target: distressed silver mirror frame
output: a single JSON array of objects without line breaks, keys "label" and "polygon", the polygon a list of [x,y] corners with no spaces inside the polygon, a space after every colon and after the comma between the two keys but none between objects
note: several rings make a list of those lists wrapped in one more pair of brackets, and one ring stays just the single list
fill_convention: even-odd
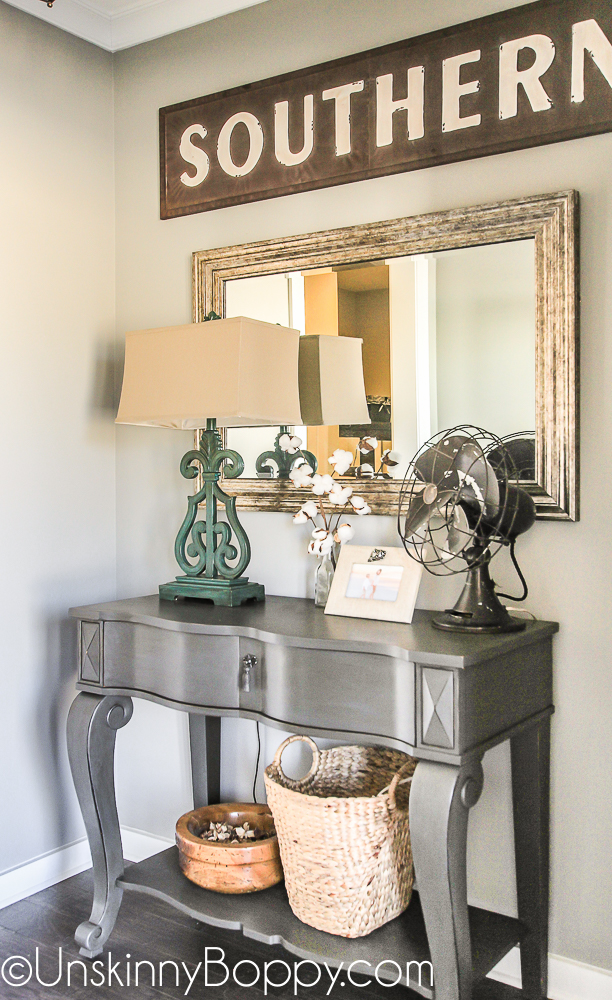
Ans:
[{"label": "distressed silver mirror frame", "polygon": [[[579,514],[578,280],[578,194],[572,191],[302,235],[193,253],[193,322],[200,322],[212,310],[224,316],[226,280],[360,262],[533,238],[535,242],[536,322],[536,480],[523,483],[534,498],[539,519],[577,521]],[[240,479],[224,481],[223,490],[237,497],[237,506],[243,509],[295,512],[299,498],[293,485],[279,480]],[[396,515],[400,481],[360,482],[359,491],[367,500],[375,514]]]}]

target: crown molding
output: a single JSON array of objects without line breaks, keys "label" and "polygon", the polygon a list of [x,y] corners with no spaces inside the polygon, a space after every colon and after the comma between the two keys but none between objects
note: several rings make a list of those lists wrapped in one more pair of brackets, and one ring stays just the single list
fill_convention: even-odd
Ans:
[{"label": "crown molding", "polygon": [[57,0],[57,5],[50,9],[40,0],[4,0],[10,5],[16,7],[65,31],[82,38],[108,51],[113,51],[112,44],[112,37],[111,18],[75,0]]},{"label": "crown molding", "polygon": [[267,1],[263,0],[151,0],[145,3],[127,1],[116,13],[107,13],[96,0],[56,0],[54,8],[49,8],[39,0],[5,0],[5,2],[108,51],[115,52],[225,15]]}]

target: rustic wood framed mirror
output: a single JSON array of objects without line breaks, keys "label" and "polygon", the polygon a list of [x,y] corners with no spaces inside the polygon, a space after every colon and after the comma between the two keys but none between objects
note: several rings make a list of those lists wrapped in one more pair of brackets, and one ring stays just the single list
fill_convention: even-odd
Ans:
[{"label": "rustic wood framed mirror", "polygon": [[[503,437],[515,432],[531,442],[533,460],[521,479],[534,498],[539,518],[577,521],[579,512],[578,481],[578,196],[572,191],[193,253],[193,320],[199,322],[212,311],[220,315],[244,315],[295,326],[305,331],[362,337],[368,399],[389,401],[391,433],[382,433],[381,446],[392,446],[402,458],[392,478],[359,479],[357,488],[377,514],[395,514],[401,480],[409,459],[432,432],[461,423],[481,424]],[[302,497],[289,480],[278,478],[259,478],[247,460],[245,475],[222,486],[243,509],[295,512]],[[327,471],[326,458],[334,447],[354,448],[356,430],[340,427],[320,437],[325,428],[306,430],[309,451],[317,446],[320,471]],[[273,446],[277,428],[241,430],[240,435],[251,434],[254,454]],[[244,454],[250,446],[244,437],[232,442],[229,430],[227,443]],[[328,329],[331,302],[336,311],[335,328]],[[381,309],[379,319],[371,319],[376,300]],[[273,310],[282,298],[282,312]]]}]

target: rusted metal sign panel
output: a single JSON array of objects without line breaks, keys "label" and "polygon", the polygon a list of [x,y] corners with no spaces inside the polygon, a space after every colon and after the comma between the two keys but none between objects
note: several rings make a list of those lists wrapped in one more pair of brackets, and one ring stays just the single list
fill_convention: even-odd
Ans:
[{"label": "rusted metal sign panel", "polygon": [[455,161],[587,136],[612,130],[612,5],[609,0],[541,0],[535,3],[332,62],[161,109],[160,114],[161,177],[161,218],[168,218]]}]

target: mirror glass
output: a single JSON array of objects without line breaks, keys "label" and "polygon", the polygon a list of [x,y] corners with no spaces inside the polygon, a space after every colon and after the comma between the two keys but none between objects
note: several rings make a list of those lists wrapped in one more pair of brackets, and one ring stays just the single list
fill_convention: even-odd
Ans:
[{"label": "mirror glass", "polygon": [[[349,477],[365,464],[381,476],[401,479],[414,452],[435,432],[464,422],[480,426],[502,437],[516,432],[534,438],[536,418],[536,314],[534,238],[403,257],[225,280],[225,316],[242,315],[299,329],[301,333],[362,338],[365,387],[372,425],[304,428],[289,428],[316,457],[320,473],[333,471],[327,460],[337,447],[355,454]],[[245,458],[244,478],[269,478],[275,463],[259,474],[255,465],[258,455],[273,449],[278,428],[228,429],[227,443]],[[375,450],[362,453],[358,444],[364,436],[376,440]],[[390,448],[399,464],[381,467],[381,456]]]}]

